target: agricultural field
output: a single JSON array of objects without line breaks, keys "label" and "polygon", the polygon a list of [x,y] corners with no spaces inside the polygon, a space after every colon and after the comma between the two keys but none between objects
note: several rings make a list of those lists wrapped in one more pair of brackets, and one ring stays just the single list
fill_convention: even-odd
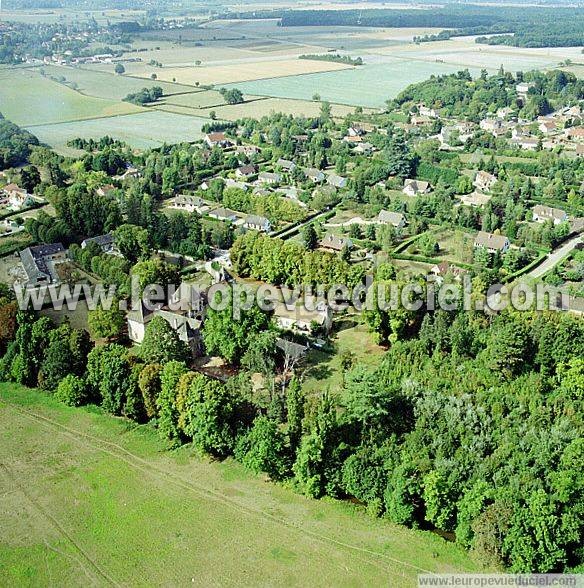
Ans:
[{"label": "agricultural field", "polygon": [[[317,92],[323,100],[350,105],[358,105],[376,108],[383,107],[387,99],[395,96],[409,84],[427,79],[431,75],[446,74],[458,71],[458,67],[446,64],[421,62],[410,63],[403,60],[388,58],[385,62],[336,71],[311,74],[300,77],[292,76],[238,83],[237,87],[247,94],[266,95],[286,98],[309,99]],[[227,84],[228,88],[235,87]]]},{"label": "agricultural field", "polygon": [[399,585],[416,586],[419,572],[472,572],[478,567],[461,549],[428,532],[408,530],[368,516],[354,505],[332,501],[313,501],[250,474],[230,459],[217,464],[197,457],[189,445],[173,452],[165,452],[153,429],[102,414],[99,410],[68,408],[44,394],[11,384],[0,384],[0,480],[3,502],[0,532],[0,564],[5,585],[129,585],[139,576],[142,583],[152,585],[244,585],[305,586],[308,579],[313,586]]},{"label": "agricultural field", "polygon": [[354,68],[343,64],[330,62],[303,60],[292,58],[284,58],[280,59],[244,61],[218,65],[207,65],[184,67],[154,68],[150,67],[143,77],[150,77],[150,73],[156,73],[158,80],[170,82],[174,80],[179,84],[194,85],[198,82],[202,85],[216,85],[289,76],[307,75],[312,73],[345,70]]},{"label": "agricultural field", "polygon": [[[210,108],[200,110],[195,112],[201,116],[208,116],[211,111],[215,112],[217,118],[228,120],[236,120],[247,117],[260,118],[275,112],[280,112],[297,116],[318,116],[321,106],[320,102],[279,98],[270,98],[246,96],[246,102],[241,104],[231,105],[226,105]],[[351,106],[333,104],[331,108],[332,115],[338,118],[342,118],[355,111]],[[182,111],[182,113],[187,113],[187,111]]]},{"label": "agricultural field", "polygon": [[73,121],[90,118],[107,117],[142,112],[143,109],[132,104],[84,95],[64,85],[42,76],[36,71],[16,69],[0,70],[0,99],[1,111],[5,117],[22,126],[40,125]]},{"label": "agricultural field", "polygon": [[82,94],[95,97],[120,101],[130,93],[138,92],[145,87],[150,88],[154,86],[161,86],[166,95],[185,92],[195,92],[195,88],[166,83],[157,81],[138,79],[128,76],[122,76],[114,74],[114,66],[109,63],[107,71],[96,70],[93,66],[75,67],[53,66],[43,66],[42,69],[48,76],[57,78],[64,77],[69,84],[76,84],[76,90]]},{"label": "agricultural field", "polygon": [[105,135],[108,135],[128,143],[137,148],[146,148],[159,146],[164,143],[195,141],[203,136],[201,129],[206,120],[201,118],[154,110],[150,110],[133,115],[84,120],[69,123],[42,125],[29,128],[41,141],[51,145],[59,152],[65,154],[75,153],[66,145],[69,140],[78,137],[99,139]]}]

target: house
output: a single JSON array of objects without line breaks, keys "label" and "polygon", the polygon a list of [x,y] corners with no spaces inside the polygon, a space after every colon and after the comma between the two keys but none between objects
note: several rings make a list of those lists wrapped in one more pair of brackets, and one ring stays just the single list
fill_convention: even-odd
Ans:
[{"label": "house", "polygon": [[126,171],[122,174],[114,177],[115,180],[122,181],[126,179],[133,178],[137,178],[141,176],[141,175],[140,171],[136,168],[128,164],[126,167]]},{"label": "house", "polygon": [[279,168],[284,171],[288,172],[292,172],[297,167],[295,162],[293,161],[281,158],[279,159],[278,159],[276,164],[278,168]]},{"label": "house", "polygon": [[421,116],[432,118],[439,118],[439,111],[433,108],[429,108],[423,105],[419,105],[418,107],[418,111]]},{"label": "house", "polygon": [[469,206],[480,207],[486,205],[492,198],[492,196],[476,191],[471,192],[473,193],[458,196],[462,204]]},{"label": "house", "polygon": [[447,275],[452,275],[455,279],[460,280],[460,278],[466,271],[446,261],[444,261],[439,264],[433,266],[430,271],[437,278],[442,278]]},{"label": "house", "polygon": [[358,144],[363,142],[363,138],[360,136],[354,136],[348,135],[343,138],[343,141],[352,144]]},{"label": "house", "polygon": [[271,185],[278,184],[282,182],[282,175],[278,173],[268,172],[261,172],[258,177],[258,182],[261,183]]},{"label": "house", "polygon": [[473,186],[479,190],[486,192],[490,191],[493,186],[497,181],[497,177],[494,175],[480,169],[476,174],[473,182]]},{"label": "house", "polygon": [[116,189],[117,188],[113,185],[111,184],[107,184],[97,188],[96,193],[98,196],[105,197],[111,197]]},{"label": "house", "polygon": [[281,303],[275,303],[273,318],[278,327],[282,329],[300,333],[311,334],[317,329],[323,330],[328,333],[332,326],[332,310],[327,304],[323,303],[318,304],[311,310],[305,308],[305,305],[298,305],[291,309],[285,304]]},{"label": "house", "polygon": [[17,211],[34,205],[36,200],[24,189],[13,183],[6,186],[1,190],[8,198],[8,206],[13,210]]},{"label": "house", "polygon": [[575,141],[580,142],[584,142],[584,127],[570,127],[564,130],[564,134],[566,138]]},{"label": "house", "polygon": [[222,221],[235,222],[238,218],[237,214],[233,211],[226,208],[220,207],[208,213],[208,216],[211,218]]},{"label": "house", "polygon": [[266,218],[261,216],[253,215],[249,215],[245,220],[243,225],[245,229],[255,230],[267,233],[271,230],[271,226],[270,221]]},{"label": "house", "polygon": [[580,144],[576,146],[576,155],[582,157],[584,157],[584,144]]},{"label": "house", "polygon": [[341,252],[346,248],[352,250],[353,244],[350,238],[340,237],[331,234],[323,238],[319,243],[319,247],[326,250],[334,252]]},{"label": "house", "polygon": [[497,235],[483,231],[479,231],[479,232],[475,239],[474,244],[474,248],[485,248],[491,253],[504,253],[509,250],[510,244],[509,239],[502,235]]},{"label": "house", "polygon": [[401,229],[405,226],[406,222],[405,216],[401,213],[394,212],[383,210],[381,210],[378,215],[377,220],[378,224],[391,225],[396,228]]},{"label": "house", "polygon": [[334,174],[329,174],[327,177],[327,183],[335,188],[342,189],[347,187],[348,182],[347,178]]},{"label": "house", "polygon": [[432,119],[430,117],[421,115],[412,115],[410,118],[410,124],[414,126],[423,126],[432,123]]},{"label": "house", "polygon": [[231,147],[232,143],[226,136],[223,132],[211,132],[213,133],[206,134],[204,138],[205,143],[211,148],[217,146],[223,148]]},{"label": "house", "polygon": [[496,114],[497,118],[504,119],[508,118],[512,115],[514,111],[511,107],[502,107],[497,110]]},{"label": "house", "polygon": [[130,311],[127,315],[128,335],[129,339],[135,343],[140,344],[143,342],[147,326],[155,316],[159,316],[166,320],[178,335],[180,339],[188,345],[194,358],[202,353],[202,344],[201,329],[203,321],[202,315],[198,314],[196,316],[190,311],[176,311],[166,307],[155,308],[150,311],[145,305],[141,301],[138,308]]},{"label": "house", "polygon": [[530,82],[522,82],[516,85],[516,90],[517,94],[522,95],[526,95],[533,86],[534,88],[534,84]]},{"label": "house", "polygon": [[238,181],[231,178],[225,178],[224,181],[224,185],[226,189],[230,188],[231,189],[236,189],[243,190],[244,192],[248,190],[249,186],[249,185],[244,182]]},{"label": "house", "polygon": [[174,198],[172,205],[171,204],[172,208],[189,212],[197,212],[198,214],[202,214],[210,209],[206,202],[202,199],[200,197],[188,195],[179,195]]},{"label": "house", "polygon": [[359,143],[354,147],[353,151],[356,153],[366,155],[371,154],[375,149],[375,148],[371,143],[365,142],[361,142],[363,143]]},{"label": "house", "polygon": [[547,206],[537,205],[532,209],[533,215],[533,220],[539,223],[544,223],[551,220],[555,226],[568,220],[568,214],[563,210]]},{"label": "house", "polygon": [[540,122],[538,129],[544,134],[548,134],[553,132],[557,130],[557,125],[556,121],[552,120],[545,120]]},{"label": "house", "polygon": [[50,266],[54,262],[56,263],[65,261],[67,253],[64,247],[61,243],[41,245],[27,248],[20,252],[20,259],[27,277],[27,287],[34,287],[42,285],[47,285],[57,281],[57,279],[52,271]]},{"label": "house", "polygon": [[248,157],[252,157],[260,153],[260,149],[257,146],[253,145],[239,145],[236,149],[236,153],[244,155]]},{"label": "house", "polygon": [[236,169],[235,173],[236,177],[240,178],[247,179],[253,176],[257,173],[257,169],[255,165],[249,164],[240,167]]},{"label": "house", "polygon": [[494,135],[494,136],[498,136],[506,132],[506,131],[503,119],[496,118],[494,119],[484,119],[480,121],[479,125],[481,129]]},{"label": "house", "polygon": [[307,178],[311,180],[315,184],[324,182],[325,176],[323,172],[315,168],[307,168],[304,172]]},{"label": "house", "polygon": [[365,132],[363,128],[358,125],[353,125],[348,128],[348,132],[347,133],[349,137],[359,137],[365,134]]},{"label": "house", "polygon": [[113,234],[109,233],[104,235],[94,237],[86,239],[81,243],[81,248],[84,249],[91,243],[94,243],[99,246],[103,253],[110,254],[115,254],[119,253],[119,252],[116,246]]},{"label": "house", "polygon": [[533,151],[537,150],[539,143],[539,138],[523,135],[518,135],[510,142],[523,149]]},{"label": "house", "polygon": [[406,179],[404,182],[404,187],[402,191],[405,194],[409,196],[415,196],[420,194],[424,194],[430,192],[430,186],[429,182],[419,180],[411,179]]}]

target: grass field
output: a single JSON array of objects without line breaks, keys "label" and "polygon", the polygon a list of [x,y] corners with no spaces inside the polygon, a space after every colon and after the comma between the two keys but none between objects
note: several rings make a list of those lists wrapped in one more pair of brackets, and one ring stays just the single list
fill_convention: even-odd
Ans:
[{"label": "grass field", "polygon": [[235,462],[211,463],[194,456],[189,446],[167,454],[152,429],[100,414],[97,410],[67,408],[41,393],[9,384],[0,384],[0,481],[3,500],[0,530],[0,564],[3,585],[22,586],[88,585],[305,586],[415,586],[418,572],[472,571],[477,567],[463,551],[430,533],[412,531],[368,517],[352,505],[337,502],[308,500],[259,477],[251,477]]},{"label": "grass field", "polygon": [[82,95],[69,87],[41,76],[37,71],[33,71],[21,69],[11,69],[0,71],[0,110],[4,116],[17,124],[25,126],[70,121],[102,116],[112,116],[144,111],[140,107],[127,103]]},{"label": "grass field", "polygon": [[188,91],[195,92],[195,88],[149,80],[139,79],[127,76],[119,76],[114,73],[114,66],[110,64],[104,72],[89,66],[83,67],[43,66],[43,69],[48,76],[65,77],[68,82],[77,84],[78,91],[89,96],[114,100],[122,100],[130,93],[139,91],[145,87],[161,86],[166,95]]},{"label": "grass field", "polygon": [[131,115],[78,121],[70,123],[54,124],[35,126],[29,128],[40,140],[54,147],[57,151],[67,154],[74,153],[66,145],[69,140],[77,137],[92,138],[98,139],[106,135],[125,141],[137,148],[146,148],[159,146],[164,143],[176,143],[186,141],[194,141],[202,137],[201,127],[207,121],[201,118],[154,110],[149,110],[140,113]]}]

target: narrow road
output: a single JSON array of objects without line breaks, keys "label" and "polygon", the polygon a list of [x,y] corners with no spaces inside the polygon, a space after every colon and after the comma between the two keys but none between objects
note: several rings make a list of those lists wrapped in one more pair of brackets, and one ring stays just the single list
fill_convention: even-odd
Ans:
[{"label": "narrow road", "polygon": [[540,278],[559,263],[580,243],[582,243],[582,235],[577,235],[555,250],[550,253],[543,263],[538,266],[525,275],[535,279]]}]

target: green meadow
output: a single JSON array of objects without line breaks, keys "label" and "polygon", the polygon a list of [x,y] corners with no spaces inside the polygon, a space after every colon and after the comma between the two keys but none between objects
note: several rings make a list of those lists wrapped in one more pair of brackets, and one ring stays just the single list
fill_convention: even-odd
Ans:
[{"label": "green meadow", "polygon": [[0,491],[3,497],[0,531],[0,567],[3,585],[22,586],[136,584],[148,585],[329,586],[415,586],[418,572],[468,572],[478,569],[466,553],[432,533],[408,530],[368,516],[358,507],[341,501],[312,501],[262,478],[250,475],[232,460],[214,463],[196,456],[189,446],[168,453],[150,426],[140,426],[101,413],[97,408],[73,409],[57,403],[48,395],[11,384],[0,384]]}]

